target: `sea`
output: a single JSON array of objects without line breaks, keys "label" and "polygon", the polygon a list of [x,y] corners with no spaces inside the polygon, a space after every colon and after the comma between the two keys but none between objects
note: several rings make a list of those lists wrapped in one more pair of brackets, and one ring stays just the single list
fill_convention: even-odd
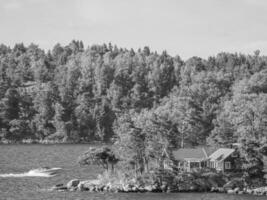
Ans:
[{"label": "sea", "polygon": [[[72,179],[78,179],[83,180],[96,178],[99,173],[101,173],[101,168],[94,166],[80,167],[77,161],[79,156],[91,146],[87,144],[57,144],[53,145],[31,144],[21,144],[17,145],[0,145],[0,200],[84,200],[100,200],[104,199],[109,200],[226,200],[267,200],[267,196],[263,197],[246,195],[234,195],[211,193],[91,193],[86,191],[82,192],[67,192],[51,191],[50,188],[57,184],[65,184]],[[50,168],[55,169],[56,173],[46,173],[46,168]]]}]

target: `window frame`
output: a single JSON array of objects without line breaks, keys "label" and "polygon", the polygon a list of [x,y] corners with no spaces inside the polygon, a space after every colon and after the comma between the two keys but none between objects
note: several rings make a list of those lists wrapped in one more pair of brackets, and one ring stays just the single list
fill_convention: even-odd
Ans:
[{"label": "window frame", "polygon": [[224,161],[224,168],[227,169],[231,169],[231,162],[230,161],[226,161],[225,163]]}]

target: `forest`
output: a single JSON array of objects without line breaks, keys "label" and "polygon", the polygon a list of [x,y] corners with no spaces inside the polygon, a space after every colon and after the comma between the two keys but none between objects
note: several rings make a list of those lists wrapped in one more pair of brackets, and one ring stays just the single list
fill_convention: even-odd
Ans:
[{"label": "forest", "polygon": [[[247,55],[235,53],[220,53],[207,59],[193,57],[185,61],[178,56],[170,56],[165,50],[161,53],[151,51],[149,47],[137,50],[121,48],[111,44],[95,45],[84,47],[83,42],[73,40],[69,45],[63,46],[56,44],[52,50],[46,51],[33,44],[26,46],[22,44],[17,44],[12,48],[5,45],[0,45],[0,137],[1,141],[19,142],[28,139],[41,141],[45,140],[77,143],[99,141],[104,143],[115,142],[128,147],[128,151],[138,148],[140,154],[148,153],[153,150],[153,154],[162,153],[161,149],[178,148],[187,146],[208,145],[226,146],[234,142],[252,143],[259,147],[263,146],[267,141],[267,56],[260,56],[260,51],[256,50],[253,55]],[[127,156],[131,152],[124,151]]]}]

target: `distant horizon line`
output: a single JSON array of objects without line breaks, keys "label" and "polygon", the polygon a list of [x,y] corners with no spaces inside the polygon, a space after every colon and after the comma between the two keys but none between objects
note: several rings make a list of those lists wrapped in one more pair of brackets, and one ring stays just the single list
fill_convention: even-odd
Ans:
[{"label": "distant horizon line", "polygon": [[194,57],[197,57],[205,60],[211,57],[215,57],[223,53],[233,54],[251,56],[257,54],[263,57],[267,56],[267,54],[260,54],[262,53],[261,49],[256,49],[251,53],[247,53],[239,51],[231,51],[223,50],[216,53],[213,53],[213,55],[209,55],[205,57],[196,55],[189,56],[186,58],[183,57],[177,53],[173,54],[171,53],[166,49],[158,51],[159,50],[154,50],[148,45],[144,45],[141,47],[136,48],[132,47],[123,47],[119,46],[116,44],[111,42],[97,43],[93,43],[85,45],[83,40],[73,39],[68,43],[60,42],[55,42],[55,44],[48,48],[45,47],[36,42],[24,42],[22,41],[18,42],[14,42],[14,44],[8,44],[8,45],[2,42],[0,44],[12,49],[17,45],[22,43],[25,47],[29,47],[31,45],[35,45],[39,48],[43,50],[47,53],[50,51],[52,51],[54,47],[58,44],[63,47],[66,47],[70,45],[72,41],[78,42],[76,41],[82,42],[84,46],[84,50],[85,50],[93,46],[109,45],[110,44],[114,47],[115,45],[119,49],[121,49],[129,51],[133,48],[134,52],[138,52],[140,48],[142,51],[145,47],[149,48],[151,52],[159,54],[161,54],[165,52],[172,57],[179,57],[183,60],[187,60]]}]

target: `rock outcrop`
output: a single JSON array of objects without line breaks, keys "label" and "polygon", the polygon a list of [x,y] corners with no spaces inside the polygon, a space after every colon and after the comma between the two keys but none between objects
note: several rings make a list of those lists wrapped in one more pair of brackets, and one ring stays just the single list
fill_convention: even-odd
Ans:
[{"label": "rock outcrop", "polygon": [[68,189],[72,189],[77,188],[77,187],[80,182],[80,180],[76,179],[74,179],[70,181],[66,184],[66,186]]}]

